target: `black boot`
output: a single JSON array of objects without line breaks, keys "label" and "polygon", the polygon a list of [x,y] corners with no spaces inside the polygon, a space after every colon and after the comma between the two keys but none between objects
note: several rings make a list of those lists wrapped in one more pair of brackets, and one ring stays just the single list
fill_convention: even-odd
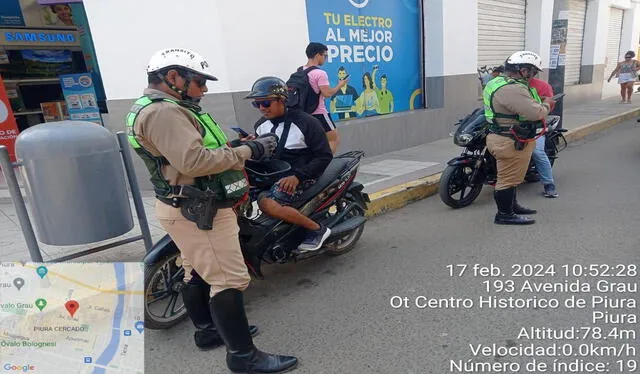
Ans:
[{"label": "black boot", "polygon": [[248,331],[248,323],[244,307],[242,291],[234,289],[227,289],[213,296],[210,302],[211,313],[219,332],[227,347],[227,355],[226,359],[228,368],[235,373],[253,373],[257,374],[270,373],[282,373],[294,370],[298,362],[296,357],[275,355],[262,352],[255,347]]},{"label": "black boot", "polygon": [[514,186],[513,201],[513,209],[515,214],[520,214],[527,215],[536,214],[537,210],[524,207],[520,206],[518,202],[517,201],[517,190]]},{"label": "black boot", "polygon": [[514,201],[515,187],[502,190],[494,191],[494,198],[498,208],[498,212],[495,217],[494,224],[512,225],[523,225],[536,223],[535,221],[529,217],[517,215],[514,211]]},{"label": "black boot", "polygon": [[[184,284],[181,292],[185,308],[196,329],[194,336],[194,340],[197,347],[202,350],[210,350],[224,345],[224,342],[219,335],[212,319],[209,307],[209,298],[210,286],[198,277],[194,277],[189,283]],[[249,326],[249,331],[253,337],[259,332],[257,326]]]}]

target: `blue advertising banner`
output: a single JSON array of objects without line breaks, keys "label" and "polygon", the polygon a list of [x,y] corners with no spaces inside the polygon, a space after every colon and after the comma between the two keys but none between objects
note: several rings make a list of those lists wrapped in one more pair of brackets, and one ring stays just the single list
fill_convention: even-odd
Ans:
[{"label": "blue advertising banner", "polygon": [[0,26],[25,26],[25,24],[19,0],[0,0]]},{"label": "blue advertising banner", "polygon": [[328,100],[327,106],[336,120],[384,114],[415,109],[422,107],[421,71],[422,65],[420,60],[421,14],[418,0],[306,0],[308,24],[310,41],[324,43],[328,48],[328,60],[321,68],[328,73],[332,87],[338,84],[339,80],[348,77],[349,81],[338,93]]},{"label": "blue advertising banner", "polygon": [[96,94],[91,73],[74,74],[62,75],[60,77],[63,93],[67,106],[68,113],[71,120],[86,121],[93,122],[102,125],[102,121],[98,107]]}]

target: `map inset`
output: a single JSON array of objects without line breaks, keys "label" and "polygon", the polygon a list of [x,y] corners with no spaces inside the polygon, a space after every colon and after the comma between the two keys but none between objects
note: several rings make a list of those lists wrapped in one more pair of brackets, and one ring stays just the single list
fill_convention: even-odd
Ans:
[{"label": "map inset", "polygon": [[3,372],[20,372],[50,374],[81,374],[144,373],[144,284],[143,277],[144,265],[140,263],[6,263],[0,263],[0,364]]}]

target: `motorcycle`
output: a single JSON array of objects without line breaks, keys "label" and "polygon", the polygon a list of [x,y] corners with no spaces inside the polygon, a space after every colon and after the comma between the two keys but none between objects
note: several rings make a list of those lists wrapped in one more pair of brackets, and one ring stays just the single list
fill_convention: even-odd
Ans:
[{"label": "motorcycle", "polygon": [[[485,118],[483,107],[478,109],[454,125],[458,127],[453,135],[454,144],[464,148],[463,154],[449,161],[441,176],[439,187],[439,194],[442,201],[451,208],[462,208],[471,204],[479,196],[484,184],[495,185],[497,174],[496,160],[486,148],[486,137],[489,133],[487,127],[488,123]],[[567,129],[557,128],[560,120],[559,116],[551,115],[546,118],[547,126],[547,131],[545,135],[545,151],[552,166],[561,151],[567,147],[567,142],[563,134]],[[531,160],[524,181],[531,182],[537,181],[538,177],[534,162]]]},{"label": "motorcycle", "polygon": [[[291,169],[289,164],[280,160],[260,161],[246,161],[245,168],[250,184],[249,200],[234,209],[238,217],[240,243],[245,262],[252,277],[264,280],[261,263],[282,264],[299,261],[320,255],[339,256],[351,250],[362,235],[366,221],[365,214],[370,199],[363,190],[364,186],[355,179],[364,152],[352,151],[335,157],[317,182],[304,192],[298,203],[292,205],[313,220],[331,228],[331,234],[322,248],[316,251],[301,252],[296,249],[305,237],[305,229],[267,216],[261,212],[256,201],[259,193],[268,189]],[[152,329],[168,329],[183,320],[187,315],[180,294],[184,275],[179,250],[169,236],[165,235],[144,258],[145,268],[145,327]]]}]

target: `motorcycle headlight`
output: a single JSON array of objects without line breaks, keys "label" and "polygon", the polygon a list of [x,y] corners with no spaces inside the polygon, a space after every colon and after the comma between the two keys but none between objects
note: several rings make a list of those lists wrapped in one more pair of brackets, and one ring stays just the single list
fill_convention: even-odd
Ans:
[{"label": "motorcycle headlight", "polygon": [[462,146],[466,146],[473,138],[474,137],[470,134],[462,134],[456,137],[457,142],[457,145]]}]

